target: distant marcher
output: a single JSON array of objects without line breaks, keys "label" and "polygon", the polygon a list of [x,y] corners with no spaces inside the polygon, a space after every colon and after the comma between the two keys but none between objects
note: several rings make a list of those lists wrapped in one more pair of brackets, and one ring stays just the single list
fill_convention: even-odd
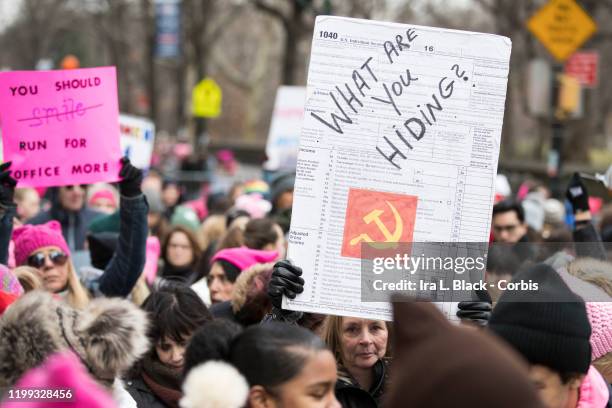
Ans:
[{"label": "distant marcher", "polygon": [[89,187],[87,193],[87,203],[90,208],[105,214],[112,214],[118,209],[118,194],[115,188],[109,184],[105,183],[97,183]]},{"label": "distant marcher", "polygon": [[38,192],[32,188],[17,188],[15,192],[14,200],[17,205],[17,216],[21,222],[25,222],[35,217],[41,211],[41,201]]},{"label": "distant marcher", "polygon": [[158,274],[161,278],[168,279],[177,279],[181,281],[186,285],[190,285],[202,277],[198,275],[196,267],[200,256],[201,250],[194,234],[188,229],[182,226],[173,226],[168,232],[165,240],[162,245],[161,252],[161,257],[163,261],[163,266]]}]

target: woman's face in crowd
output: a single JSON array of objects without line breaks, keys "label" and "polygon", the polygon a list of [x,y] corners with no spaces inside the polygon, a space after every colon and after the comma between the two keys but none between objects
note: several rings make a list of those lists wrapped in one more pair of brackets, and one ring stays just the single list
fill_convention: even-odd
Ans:
[{"label": "woman's face in crowd", "polygon": [[[55,293],[64,290],[68,283],[69,270],[68,263],[68,257],[59,247],[53,246],[49,246],[40,248],[32,253],[28,259],[28,264],[36,268],[46,290],[50,292]],[[35,258],[41,260],[40,266],[30,263],[30,260]]]},{"label": "woman's face in crowd", "polygon": [[109,199],[104,197],[99,197],[101,198],[97,198],[90,204],[90,208],[106,214],[111,214],[115,212],[116,208],[116,207],[113,201]]},{"label": "woman's face in crowd", "polygon": [[27,220],[37,215],[40,210],[40,197],[34,189],[28,189],[28,191],[23,195],[23,199],[17,202],[18,207],[17,211],[19,216],[22,220]]},{"label": "woman's face in crowd", "polygon": [[230,300],[233,292],[234,283],[229,281],[221,265],[216,261],[212,266],[207,278],[208,285],[212,302],[217,303]]},{"label": "woman's face in crowd", "polygon": [[193,262],[194,254],[188,237],[185,233],[178,231],[173,233],[168,242],[166,258],[171,265],[178,267],[188,266]]},{"label": "woman's face in crowd", "polygon": [[384,321],[363,319],[357,318],[343,317],[341,327],[342,359],[346,369],[355,368],[365,369],[370,368],[381,358],[385,355],[387,347],[388,335],[387,327]]},{"label": "woman's face in crowd", "polygon": [[162,191],[162,201],[166,207],[171,207],[175,206],[178,202],[180,197],[180,191],[178,186],[174,184],[168,184]]},{"label": "woman's face in crowd", "polygon": [[183,341],[177,343],[177,342],[170,338],[165,337],[160,339],[155,346],[156,353],[161,363],[170,368],[182,370],[184,363],[184,356],[188,340],[189,339],[183,339]]},{"label": "woman's face in crowd", "polygon": [[536,388],[543,403],[546,408],[574,408],[578,400],[578,391],[582,382],[582,378],[570,380],[567,384],[564,385],[559,374],[544,366],[538,365],[532,365],[529,371],[529,375]]},{"label": "woman's face in crowd", "polygon": [[59,202],[63,208],[69,211],[80,211],[84,204],[86,192],[84,186],[78,185],[74,185],[72,186],[65,186],[59,188]]},{"label": "woman's face in crowd", "polygon": [[337,373],[335,361],[331,352],[327,350],[311,352],[300,374],[278,387],[273,396],[267,393],[259,386],[253,387],[260,392],[251,391],[249,407],[257,408],[263,407],[276,408],[341,408],[335,397],[334,389],[337,378]]}]

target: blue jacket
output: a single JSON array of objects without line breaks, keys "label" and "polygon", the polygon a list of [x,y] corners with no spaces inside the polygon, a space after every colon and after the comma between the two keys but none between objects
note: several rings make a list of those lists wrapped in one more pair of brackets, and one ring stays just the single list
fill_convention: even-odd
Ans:
[{"label": "blue jacket", "polygon": [[94,295],[99,291],[102,295],[110,297],[116,296],[125,297],[129,294],[139,278],[144,268],[146,257],[146,244],[148,232],[147,216],[148,206],[145,196],[143,194],[132,198],[121,196],[120,201],[120,228],[117,249],[102,275],[93,289]]}]

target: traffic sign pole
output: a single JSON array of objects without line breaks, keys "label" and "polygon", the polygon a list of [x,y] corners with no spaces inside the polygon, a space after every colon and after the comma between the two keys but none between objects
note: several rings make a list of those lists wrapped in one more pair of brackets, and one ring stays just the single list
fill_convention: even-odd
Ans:
[{"label": "traffic sign pole", "polygon": [[559,75],[563,72],[563,66],[560,64],[554,64],[551,84],[552,88],[551,99],[552,106],[551,113],[551,120],[552,130],[551,145],[549,150],[548,173],[550,180],[551,190],[553,197],[558,198],[562,197],[561,172],[563,161],[563,146],[565,130],[564,118],[559,113],[557,109],[559,105],[560,87]]}]

